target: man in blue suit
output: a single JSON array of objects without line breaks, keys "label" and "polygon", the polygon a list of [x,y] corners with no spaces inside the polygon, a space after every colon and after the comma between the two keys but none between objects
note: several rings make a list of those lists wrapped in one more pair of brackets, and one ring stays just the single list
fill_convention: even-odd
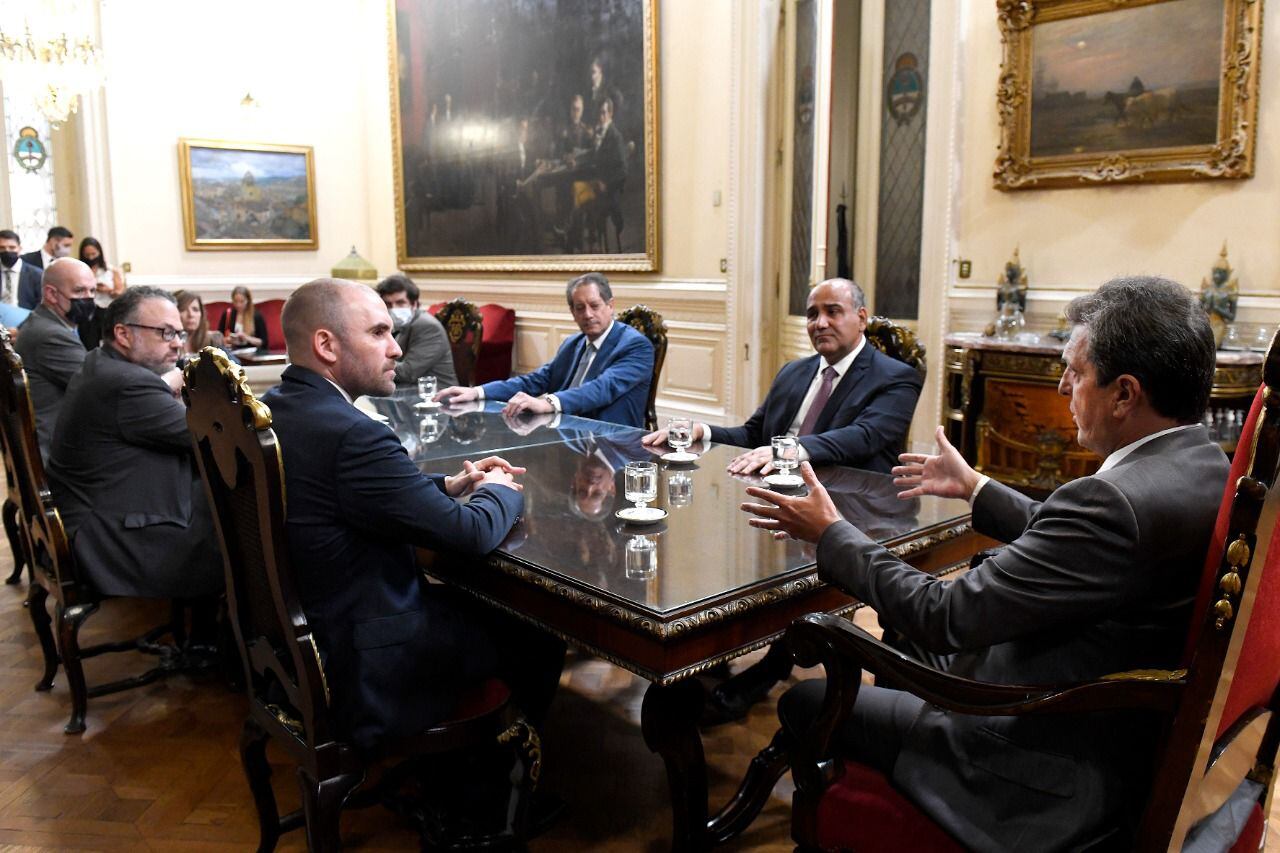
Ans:
[{"label": "man in blue suit", "polygon": [[484,611],[443,586],[426,584],[415,562],[415,546],[482,555],[498,547],[518,520],[524,501],[513,475],[524,473],[496,456],[464,464],[456,476],[425,475],[414,465],[393,432],[352,405],[354,397],[391,395],[399,350],[386,306],[371,288],[349,282],[321,278],[297,289],[283,308],[282,322],[291,363],[278,386],[265,395],[282,449],[288,505],[286,522],[289,554],[300,579],[301,602],[316,636],[332,695],[332,708],[343,735],[362,748],[372,748],[386,739],[411,735],[450,716],[463,690],[495,674],[511,687],[516,702],[537,724],[549,704],[559,677],[565,647],[559,641]]},{"label": "man in blue suit", "polygon": [[[693,439],[753,448],[731,460],[727,470],[736,474],[768,473],[772,465],[771,436],[797,435],[802,459],[816,465],[839,464],[888,474],[906,438],[923,381],[917,370],[880,352],[866,341],[867,312],[862,288],[850,280],[837,278],[822,282],[811,290],[807,303],[807,330],[817,355],[787,363],[778,373],[763,403],[744,425],[729,428],[694,424]],[[644,436],[647,446],[666,442],[665,429]]]},{"label": "man in blue suit", "polygon": [[553,359],[531,373],[474,387],[451,386],[437,393],[436,399],[449,404],[490,399],[508,401],[502,412],[510,416],[521,414],[561,413],[637,427],[643,426],[654,361],[652,343],[630,326],[615,322],[612,291],[605,276],[594,272],[577,277],[567,284],[566,297],[580,332],[564,342]]},{"label": "man in blue suit", "polygon": [[42,300],[42,283],[43,269],[41,265],[29,263],[20,253],[21,249],[20,237],[16,232],[6,229],[0,231],[0,302],[29,310],[36,308]]}]

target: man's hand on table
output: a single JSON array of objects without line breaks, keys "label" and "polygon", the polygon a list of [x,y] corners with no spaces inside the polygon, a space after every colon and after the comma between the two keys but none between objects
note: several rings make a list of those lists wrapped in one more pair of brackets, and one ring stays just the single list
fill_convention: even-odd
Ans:
[{"label": "man's hand on table", "polygon": [[479,398],[479,393],[476,388],[464,386],[449,386],[438,391],[432,399],[447,406],[475,401]]},{"label": "man's hand on table", "polygon": [[517,392],[506,404],[502,410],[503,417],[514,417],[524,413],[533,414],[555,414],[555,409],[551,402],[543,397],[535,397],[522,392]]},{"label": "man's hand on table", "polygon": [[927,495],[968,500],[977,485],[981,475],[966,463],[961,455],[946,438],[944,429],[940,424],[935,432],[939,453],[935,455],[904,453],[899,456],[901,465],[893,467],[894,484],[903,489],[898,494],[899,499],[907,499]]},{"label": "man's hand on table", "polygon": [[[663,428],[647,434],[642,437],[641,441],[644,446],[652,448],[667,445],[668,430]],[[702,424],[695,421],[691,425],[691,442],[695,444],[699,442],[703,439],[703,429]]]},{"label": "man's hand on table", "polygon": [[773,471],[773,452],[771,447],[766,446],[747,451],[737,456],[730,461],[725,470],[732,474],[747,475],[756,473],[766,475]]},{"label": "man's hand on table", "polygon": [[749,487],[746,491],[749,496],[762,500],[767,503],[742,503],[740,509],[757,517],[749,519],[749,526],[771,531],[776,539],[794,538],[805,542],[816,543],[826,529],[842,518],[826,490],[817,479],[810,464],[806,461],[800,465],[800,472],[809,490],[806,496],[789,497],[768,489]]},{"label": "man's hand on table", "polygon": [[522,492],[523,486],[514,480],[514,476],[526,473],[526,468],[513,466],[503,458],[496,456],[491,456],[474,463],[468,460],[463,462],[463,470],[457,475],[445,477],[445,492],[455,498],[469,494],[480,485],[491,484],[504,486]]}]

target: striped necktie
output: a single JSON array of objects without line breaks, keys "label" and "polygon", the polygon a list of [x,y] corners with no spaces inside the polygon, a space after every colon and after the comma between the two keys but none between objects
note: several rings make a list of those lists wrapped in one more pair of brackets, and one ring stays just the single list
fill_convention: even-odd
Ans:
[{"label": "striped necktie", "polygon": [[571,381],[567,387],[570,388],[575,388],[580,386],[592,360],[591,356],[594,350],[594,346],[591,342],[586,341],[580,356],[577,368]]}]

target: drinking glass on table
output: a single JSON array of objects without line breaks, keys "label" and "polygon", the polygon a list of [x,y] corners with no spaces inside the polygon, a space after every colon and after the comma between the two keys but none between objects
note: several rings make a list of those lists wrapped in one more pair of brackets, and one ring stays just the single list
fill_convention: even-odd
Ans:
[{"label": "drinking glass on table", "polygon": [[653,536],[635,535],[628,540],[625,547],[625,576],[632,580],[650,580],[656,575],[657,563],[656,541]]},{"label": "drinking glass on table", "polygon": [[773,452],[773,465],[783,476],[790,476],[792,471],[799,466],[799,445],[795,435],[774,436],[771,440]]},{"label": "drinking glass on table", "polygon": [[417,380],[418,393],[421,401],[416,405],[420,407],[433,407],[438,404],[434,403],[432,399],[437,391],[437,378],[433,375],[426,375]]},{"label": "drinking glass on table", "polygon": [[682,453],[692,444],[692,422],[689,417],[669,417],[667,424],[667,443],[676,453]]},{"label": "drinking glass on table", "polygon": [[683,507],[691,505],[693,497],[693,481],[691,475],[685,471],[672,471],[667,478],[668,500],[671,507]]},{"label": "drinking glass on table", "polygon": [[657,496],[657,465],[652,462],[640,461],[626,462],[624,473],[624,492],[626,500],[636,503],[636,509],[644,509],[646,504],[655,500]]}]

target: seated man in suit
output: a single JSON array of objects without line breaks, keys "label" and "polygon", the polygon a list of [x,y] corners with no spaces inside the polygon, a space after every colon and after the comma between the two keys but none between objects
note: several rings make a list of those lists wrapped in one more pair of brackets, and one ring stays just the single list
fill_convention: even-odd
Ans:
[{"label": "seated man in suit", "polygon": [[569,281],[565,295],[581,333],[567,338],[551,361],[531,373],[470,388],[454,386],[438,391],[436,399],[449,404],[489,399],[508,401],[502,412],[510,416],[522,413],[562,413],[635,427],[643,426],[649,388],[652,380],[654,354],[651,342],[630,326],[615,322],[612,291],[604,274],[592,272]]},{"label": "seated man in suit", "polygon": [[0,230],[0,303],[28,310],[36,308],[41,299],[41,283],[43,272],[41,265],[29,263],[21,253],[20,235],[10,229]]},{"label": "seated man in suit", "polygon": [[[812,288],[807,301],[807,330],[817,355],[787,363],[778,373],[762,405],[743,426],[726,428],[694,424],[692,438],[751,448],[731,461],[727,470],[736,474],[769,473],[772,458],[771,437],[786,434],[797,435],[802,457],[816,464],[837,464],[888,473],[906,437],[923,382],[917,370],[886,355],[867,343],[864,333],[868,321],[864,295],[858,284],[846,279],[830,279]],[[666,430],[659,430],[644,437],[645,445],[658,445],[666,442]]]},{"label": "seated man in suit", "polygon": [[[82,367],[67,386],[49,452],[48,478],[79,565],[100,593],[107,595],[173,598],[193,598],[218,593],[223,587],[223,568],[205,490],[195,468],[184,405],[175,397],[183,379],[175,367],[185,336],[175,302],[169,292],[153,287],[130,287],[107,308],[102,345],[85,356]],[[52,275],[65,262],[60,261],[50,270]]]},{"label": "seated man in suit", "polygon": [[[817,544],[818,575],[871,605],[914,654],[933,657],[955,675],[996,683],[1051,684],[1091,680],[1116,671],[1177,668],[1228,469],[1227,459],[1199,422],[1209,401],[1215,361],[1213,336],[1205,315],[1185,288],[1162,278],[1117,279],[1070,303],[1066,314],[1074,326],[1058,391],[1069,398],[1080,444],[1105,458],[1097,473],[1060,486],[1042,504],[976,473],[938,432],[939,455],[904,454],[895,473],[904,498],[926,494],[970,500],[976,530],[1010,544],[967,573],[952,579],[935,578],[900,561],[839,516],[808,466],[802,466],[811,494],[793,499],[760,488],[747,491],[767,504],[744,504],[752,525]],[[1038,717],[983,717],[947,712],[903,691],[863,686],[840,741],[846,754],[879,770],[954,837],[976,850],[1125,848],[1136,810],[1149,785],[1157,726],[1136,712]],[[792,731],[805,731],[822,699],[823,681],[809,681],[790,690],[779,703],[779,713]]]},{"label": "seated man in suit", "polygon": [[417,380],[423,376],[435,375],[439,388],[457,384],[451,348],[444,327],[431,313],[419,307],[419,291],[415,283],[406,276],[397,274],[386,277],[376,288],[393,319],[395,341],[403,352],[396,366],[394,379],[396,388],[416,388]]},{"label": "seated man in suit", "polygon": [[332,709],[343,736],[362,748],[372,748],[387,739],[411,735],[449,717],[464,690],[496,673],[512,688],[515,702],[538,725],[558,684],[565,646],[556,639],[484,609],[445,586],[427,584],[415,562],[415,546],[482,556],[500,545],[519,519],[524,500],[514,475],[524,472],[495,456],[464,465],[456,476],[425,475],[413,463],[393,432],[351,404],[360,395],[385,396],[393,391],[396,359],[401,355],[387,308],[369,287],[349,282],[321,278],[296,289],[284,307],[282,318],[290,362],[279,385],[264,395],[282,449],[288,504],[286,531],[291,561],[299,573],[302,604],[317,639],[332,694]]},{"label": "seated man in suit", "polygon": [[80,260],[61,257],[50,264],[43,276],[43,301],[22,324],[14,347],[23,360],[31,401],[35,410],[37,438],[42,455],[47,459],[55,425],[68,384],[81,367],[87,355],[77,331],[78,324],[91,320],[95,312],[96,279],[92,270]]}]

